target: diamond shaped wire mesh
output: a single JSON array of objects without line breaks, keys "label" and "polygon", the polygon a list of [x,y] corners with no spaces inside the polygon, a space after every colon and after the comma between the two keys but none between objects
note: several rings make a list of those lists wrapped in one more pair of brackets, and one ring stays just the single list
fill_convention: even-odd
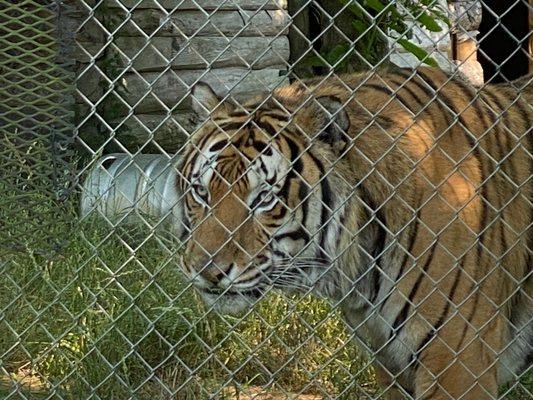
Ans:
[{"label": "diamond shaped wire mesh", "polygon": [[55,39],[58,18],[57,5],[52,2],[23,1],[18,4],[3,1],[0,17],[2,56],[0,60],[0,68],[2,75],[2,99],[0,107],[0,156],[2,164],[0,187],[2,232],[0,236],[0,247],[3,253],[14,251],[23,251],[30,248],[42,254],[53,252],[64,241],[58,231],[62,225],[57,215],[61,213],[59,204],[67,195],[73,176],[68,156],[68,145],[72,141],[73,121],[73,77],[62,57],[66,56]]},{"label": "diamond shaped wire mesh", "polygon": [[2,93],[0,155],[3,167],[0,185],[0,398],[13,399],[520,399],[533,399],[532,198],[532,150],[531,25],[532,5],[524,0],[512,0],[504,5],[488,0],[158,0],[0,1]]}]

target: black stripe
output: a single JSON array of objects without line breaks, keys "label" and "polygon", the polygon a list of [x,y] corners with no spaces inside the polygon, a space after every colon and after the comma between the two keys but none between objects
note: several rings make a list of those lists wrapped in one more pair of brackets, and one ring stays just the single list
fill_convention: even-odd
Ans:
[{"label": "black stripe", "polygon": [[[262,272],[257,270],[256,269],[256,273],[250,277],[246,278],[246,279],[235,280],[234,284],[235,283],[242,284],[248,283],[254,280],[256,280],[259,275],[262,275]],[[229,276],[229,272],[225,274]],[[238,277],[236,278],[238,279]]]},{"label": "black stripe", "polygon": [[[344,207],[343,211],[339,218],[339,233],[336,242],[336,247],[337,251],[341,250],[339,248],[342,237],[342,230],[348,230],[345,224],[346,224],[346,220],[348,215],[347,208],[348,207]],[[357,183],[356,185],[353,186],[357,186]]]},{"label": "black stripe", "polygon": [[308,199],[309,190],[306,183],[300,180],[299,185],[298,197],[301,201],[303,226],[307,227],[307,219],[309,215],[308,211],[309,207],[309,197]]},{"label": "black stripe", "polygon": [[[448,126],[452,126],[452,122],[450,118],[449,111],[444,108],[438,98],[438,90],[435,86],[431,85],[432,79],[418,71],[419,75],[420,75],[425,79],[421,79],[415,75],[412,75],[404,71],[397,71],[396,74],[404,78],[406,82],[414,84],[418,88],[427,96],[427,100],[424,107],[427,108],[431,101],[437,101],[437,104],[441,110],[446,120]],[[421,99],[416,100],[424,105],[424,101]],[[416,99],[416,93],[413,92],[413,95]],[[403,87],[407,90],[407,84]]]},{"label": "black stripe", "polygon": [[290,258],[288,254],[284,252],[279,250],[273,249],[273,255],[277,256],[281,258],[287,259]]},{"label": "black stripe", "polygon": [[260,116],[262,117],[260,118],[266,117],[275,118],[273,119],[279,120],[284,122],[288,122],[291,118],[291,115],[287,115],[285,112],[284,114],[272,112],[261,112]]},{"label": "black stripe", "polygon": [[[460,113],[456,110],[452,101],[444,92],[442,87],[440,88],[434,84],[433,79],[420,71],[417,71],[421,78],[419,84],[418,80],[413,80],[413,83],[415,83],[423,90],[424,86],[426,87],[426,91],[430,97],[430,98],[434,100],[446,119],[446,126],[451,128],[455,123],[452,119],[450,113],[451,109],[454,118],[455,116],[463,126],[467,126],[467,124]],[[468,139],[471,139],[467,132]]]},{"label": "black stripe", "polygon": [[[381,280],[383,268],[381,264],[381,260],[383,253],[387,236],[385,230],[380,226],[378,229],[378,236],[376,240],[375,246],[372,253],[372,256],[375,261],[375,265],[373,279],[373,288],[370,299],[369,299],[372,304],[374,304],[377,298],[381,285]],[[379,216],[380,212],[376,213],[376,217],[379,221],[380,217]]]},{"label": "black stripe", "polygon": [[[485,94],[500,110],[499,114],[500,118],[499,123],[495,116],[492,121],[496,124],[494,128],[494,135],[496,138],[496,145],[492,144],[498,150],[498,161],[503,172],[512,179],[519,176],[517,171],[514,167],[513,159],[508,159],[506,163],[502,161],[504,157],[510,155],[501,140],[500,134],[505,135],[505,128],[500,128],[500,124],[510,127],[512,130],[511,124],[507,125],[508,121],[505,117],[505,107],[495,93],[489,92],[485,92]],[[507,242],[505,233],[504,220],[503,216],[504,212],[503,208],[505,201],[502,194],[502,198],[499,204],[499,208],[503,210],[498,215],[500,230],[500,244],[502,253],[501,254],[500,262],[503,262],[503,257],[506,250],[510,247]],[[505,170],[504,166],[505,164],[509,165],[510,172]]]},{"label": "black stripe", "polygon": [[264,155],[268,156],[272,155],[272,150],[267,144],[260,141],[254,141],[253,145],[254,149],[260,153],[264,154]]},{"label": "black stripe", "polygon": [[180,235],[179,239],[178,239],[180,243],[184,243],[187,238],[191,233],[190,221],[186,213],[183,213],[183,217],[181,221],[183,231]]},{"label": "black stripe", "polygon": [[285,178],[284,184],[280,190],[278,194],[279,197],[288,201],[289,197],[289,193],[291,181],[296,178],[296,176],[295,172],[291,169],[290,169]]},{"label": "black stripe", "polygon": [[333,207],[333,200],[330,186],[328,181],[326,177],[321,173],[322,179],[320,185],[321,185],[322,205],[321,212],[320,225],[319,229],[321,230],[320,235],[319,246],[319,250],[320,254],[319,258],[330,259],[332,255],[326,254],[325,249],[328,229],[327,228],[328,222],[330,218]]},{"label": "black stripe", "polygon": [[288,238],[295,241],[302,240],[306,241],[307,243],[310,239],[309,234],[302,228],[300,228],[295,231],[279,234],[274,236],[273,239],[279,241]]},{"label": "black stripe", "polygon": [[374,119],[375,122],[382,128],[386,131],[387,131],[394,127],[395,124],[393,120],[385,116],[379,115],[377,115]]},{"label": "black stripe", "polygon": [[[418,232],[420,223],[420,217],[421,201],[417,203],[418,207],[415,218],[415,224],[412,231],[410,232],[409,237],[410,238],[408,246],[407,251],[404,255],[399,271],[394,280],[394,285],[396,285],[403,275],[408,262],[409,258],[412,254],[415,242],[418,236]],[[380,311],[382,311],[393,292],[394,288],[387,294],[381,305]],[[423,195],[420,196],[422,199]]]},{"label": "black stripe", "polygon": [[224,148],[228,143],[228,141],[226,140],[221,140],[212,145],[209,149],[209,151],[214,152],[215,152]]},{"label": "black stripe", "polygon": [[[509,121],[505,116],[509,111],[505,111],[505,107],[500,100],[496,94],[488,91],[484,93],[493,103],[495,103],[500,109],[499,115],[500,119],[498,123],[495,116],[492,122],[496,123],[495,128],[500,128],[499,125],[503,124],[503,128],[495,130],[495,135],[497,143],[496,149],[499,149],[498,156],[498,160],[503,171],[512,179],[519,176],[515,167],[512,159],[509,158],[510,154],[508,150],[512,149],[506,149],[504,144],[502,143],[501,138],[498,132],[501,132],[501,135],[506,135],[505,131],[505,127],[508,127],[508,129],[512,129],[512,125],[508,123]],[[503,167],[505,163],[509,166],[510,172],[506,171]],[[507,155],[507,159],[506,162],[502,161]],[[511,102],[513,100],[507,99]]]},{"label": "black stripe", "polygon": [[394,83],[399,86],[396,91],[397,94],[399,90],[405,90],[413,99],[419,106],[421,110],[427,107],[428,103],[427,101],[423,101],[409,86],[409,83],[412,83],[412,80],[408,77],[404,76],[405,81],[404,82],[393,80],[391,81]]},{"label": "black stripe", "polygon": [[[486,120],[487,113],[481,106],[479,98],[479,94],[474,93],[471,88],[461,80],[457,79],[452,82],[463,91],[469,94],[470,100],[466,109],[460,112],[465,112],[468,108],[472,107],[478,120],[482,123],[482,132],[480,136],[485,135],[489,129],[489,125]],[[479,138],[472,138],[472,134],[469,134],[468,124],[463,120],[458,112],[453,105],[454,104],[441,90],[440,94],[444,100],[458,117],[460,122],[463,124],[466,138],[469,142],[470,146],[478,153],[479,153],[477,146],[479,143]]]},{"label": "black stripe", "polygon": [[408,301],[405,301],[403,308],[397,316],[393,324],[393,329],[391,332],[391,337],[396,336],[399,332],[399,331],[403,326],[407,318],[409,309],[414,298],[415,298],[422,280],[426,277],[428,269],[431,264],[435,253],[437,242],[432,246],[428,258],[413,287],[408,297]]},{"label": "black stripe", "polygon": [[455,276],[454,281],[452,286],[444,309],[436,323],[430,331],[426,334],[425,338],[421,341],[413,358],[418,358],[418,356],[423,349],[430,340],[436,335],[443,324],[445,319],[449,312],[451,302],[455,302],[454,301],[455,294],[464,268],[464,263],[466,256],[463,256],[458,268],[455,272]]},{"label": "black stripe", "polygon": [[[481,225],[481,231],[478,238],[477,255],[477,260],[478,266],[481,262],[481,258],[483,254],[484,230],[486,226],[488,215],[487,207],[485,203],[485,198],[488,202],[488,195],[485,182],[486,177],[481,159],[480,151],[478,147],[479,143],[477,139],[474,140],[468,132],[468,127],[463,119],[453,107],[453,103],[449,102],[446,95],[441,92],[444,101],[448,103],[458,118],[465,128],[465,136],[471,147],[474,156],[478,161],[481,177],[481,187],[479,188],[480,192],[482,208]],[[479,300],[479,289],[475,294],[475,304],[468,318],[468,324],[465,324],[462,335],[459,347],[461,346],[465,338],[467,329],[472,320],[475,309]],[[486,114],[479,106],[479,102],[474,102],[477,115],[483,123],[483,132],[487,132],[488,127],[484,118]],[[470,94],[472,94],[472,90],[459,80],[455,80],[454,82],[465,91]],[[471,289],[472,291],[478,280],[478,276],[477,272],[482,268],[477,268],[475,274]]]},{"label": "black stripe", "polygon": [[518,97],[515,102],[514,104],[518,108],[518,112],[519,112],[524,122],[525,126],[524,125],[525,133],[526,133],[530,130],[532,125],[533,125],[533,122],[531,118],[531,114],[526,108],[526,107],[530,108],[531,106],[529,105],[527,101],[522,101],[522,97]]},{"label": "black stripe", "polygon": [[240,110],[236,111],[234,111],[228,114],[229,117],[232,118],[236,118],[247,117],[249,116],[249,112],[244,111]]},{"label": "black stripe", "polygon": [[[260,160],[260,163],[259,163],[261,171],[264,173],[267,178],[268,176],[268,169],[266,167],[265,163]],[[275,178],[274,176],[273,181]],[[268,183],[268,180],[267,181]]]},{"label": "black stripe", "polygon": [[223,124],[221,124],[217,127],[227,133],[228,131],[233,130],[240,130],[250,124],[250,122],[248,121],[244,121],[240,122],[230,122]]},{"label": "black stripe", "polygon": [[[483,251],[485,235],[488,219],[488,208],[485,202],[490,200],[489,199],[487,188],[485,181],[487,176],[484,171],[479,150],[476,145],[476,143],[472,144],[470,140],[469,141],[471,146],[474,146],[474,155],[478,161],[481,174],[481,186],[480,190],[482,210],[480,233],[478,238],[477,253],[477,263],[481,267],[476,269],[474,276],[474,281],[471,286],[469,293],[473,292],[479,278],[478,271],[482,269],[482,265],[481,261],[483,256]],[[465,340],[468,327],[471,323],[475,313],[479,299],[479,289],[474,294],[474,304],[470,313],[467,319],[468,323],[464,326],[459,345],[459,349]],[[481,120],[484,122],[483,129],[483,133],[487,133],[488,129],[485,118],[486,112],[480,108],[479,100],[475,101],[476,107],[476,111]],[[456,80],[455,83],[467,91],[471,91],[461,80]],[[467,139],[471,136],[466,133]]]},{"label": "black stripe", "polygon": [[327,226],[331,216],[331,211],[334,210],[334,204],[331,190],[329,182],[325,173],[325,168],[318,158],[309,151],[308,155],[316,165],[319,171],[319,175],[321,178],[320,184],[321,190],[321,210],[320,227],[319,225],[320,233],[319,246],[317,258],[330,259],[330,255],[326,254],[325,249],[325,245],[328,231]]},{"label": "black stripe", "polygon": [[[272,220],[276,220],[276,219],[280,220],[284,218],[287,212],[287,208],[286,206],[282,204],[278,204],[278,206],[280,209],[278,213],[274,215],[275,214],[271,214],[271,218]],[[277,224],[276,226],[278,226]],[[279,197],[279,194],[278,195]]]},{"label": "black stripe", "polygon": [[[370,88],[385,94],[389,97],[396,98],[406,109],[410,111],[414,114],[414,112],[409,106],[409,102],[405,101],[405,100],[398,92],[393,90],[386,85],[382,85],[369,83],[367,83],[362,86],[363,91],[366,88]],[[359,96],[364,96],[367,92],[361,92]],[[366,108],[365,111],[369,111]]]},{"label": "black stripe", "polygon": [[371,88],[375,90],[385,94],[388,96],[394,96],[395,94],[395,92],[391,89],[384,85],[375,84],[369,83],[367,83],[362,86],[362,89],[367,88]]},{"label": "black stripe", "polygon": [[[391,89],[387,86],[383,84],[382,88],[385,88],[389,94],[389,95],[397,99],[402,105],[402,106],[413,114],[417,113],[411,108],[410,104],[400,92],[401,89],[405,89],[412,93],[412,90],[408,89],[406,85],[401,88]],[[380,85],[370,84],[368,86],[372,87],[377,90]],[[401,86],[403,82],[399,83],[391,79],[391,82],[399,86]],[[417,97],[414,94],[413,96],[417,102],[419,102]]]},{"label": "black stripe", "polygon": [[[185,164],[190,166],[190,170],[189,173],[192,173],[192,170],[195,163],[198,158],[202,153],[202,151],[206,143],[211,137],[212,134],[216,132],[218,128],[213,128],[212,130],[205,134],[204,135],[201,139],[197,145],[190,145],[192,146],[191,155],[192,155],[191,159]],[[185,178],[189,181],[189,185],[191,182],[191,178],[192,177],[188,176]]]},{"label": "black stripe", "polygon": [[386,242],[387,234],[384,227],[388,226],[385,216],[381,208],[379,208],[374,200],[364,186],[360,188],[360,198],[371,210],[372,215],[369,219],[376,219],[375,225],[377,230],[377,235],[371,252],[373,265],[375,265],[372,271],[372,288],[369,299],[370,303],[374,303],[376,300],[380,290],[383,267],[381,263]]},{"label": "black stripe", "polygon": [[[298,191],[298,199],[302,201],[300,201],[300,207],[302,207],[302,222],[303,226],[307,227],[307,218],[309,215],[309,189],[306,182],[302,181],[300,177]],[[291,161],[293,164],[295,171],[299,174],[301,174],[303,170],[303,165],[300,150],[294,141],[288,137],[284,137],[289,147],[291,154]],[[288,200],[288,190],[284,198]]]},{"label": "black stripe", "polygon": [[262,121],[256,122],[257,126],[266,132],[267,132],[270,137],[273,137],[277,135],[280,131],[270,123],[267,121],[260,120]]},{"label": "black stripe", "polygon": [[293,180],[297,178],[296,173],[301,174],[303,168],[299,149],[295,142],[291,139],[285,136],[284,138],[289,148],[290,154],[290,160],[293,167],[288,172],[285,178],[284,184],[280,190],[278,196],[288,201],[289,197],[290,186]]},{"label": "black stripe", "polygon": [[290,150],[290,160],[295,172],[296,172],[301,175],[303,168],[303,166],[300,155],[300,150],[297,145],[291,138],[285,137],[284,138]]}]

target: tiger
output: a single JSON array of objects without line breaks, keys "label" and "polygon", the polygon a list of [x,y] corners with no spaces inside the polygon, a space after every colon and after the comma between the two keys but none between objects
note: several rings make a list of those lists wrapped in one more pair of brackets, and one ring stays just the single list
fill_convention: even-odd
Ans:
[{"label": "tiger", "polygon": [[513,84],[489,84],[478,90],[460,77],[429,67],[414,70],[402,69],[315,78],[278,87],[269,94],[253,96],[241,104],[218,97],[210,86],[199,81],[191,90],[194,109],[203,122],[184,149],[179,162],[177,184],[183,195],[183,220],[187,230],[181,267],[210,307],[221,313],[237,313],[249,310],[273,288],[289,292],[314,292],[341,309],[344,321],[359,343],[371,352],[379,385],[389,399],[497,399],[499,385],[511,382],[531,367],[533,354],[532,203],[533,146],[531,76]]}]

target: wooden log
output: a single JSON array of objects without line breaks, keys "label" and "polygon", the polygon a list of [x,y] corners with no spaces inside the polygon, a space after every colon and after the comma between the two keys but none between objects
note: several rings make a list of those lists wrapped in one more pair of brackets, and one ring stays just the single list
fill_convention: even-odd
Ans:
[{"label": "wooden log", "polygon": [[84,65],[80,65],[77,69],[76,73],[77,81],[77,86],[78,92],[76,96],[76,103],[88,104],[87,102],[95,103],[102,98],[104,92],[102,84],[101,84],[104,80],[100,69],[94,66]]},{"label": "wooden log", "polygon": [[454,59],[460,61],[477,61],[477,42],[475,39],[475,35],[471,35],[464,40],[459,40],[455,42]]},{"label": "wooden log", "polygon": [[197,117],[193,112],[182,111],[171,115],[163,114],[143,114],[130,116],[125,119],[112,121],[110,125],[117,127],[116,134],[116,139],[126,146],[129,151],[135,151],[148,144],[154,147],[159,146],[168,152],[172,153],[181,149],[190,134],[194,132],[198,124]]},{"label": "wooden log", "polygon": [[[207,83],[220,95],[225,95],[231,91],[232,97],[239,101],[248,96],[267,92],[286,81],[286,76],[280,76],[280,70],[276,69],[249,70],[241,68],[222,68],[209,70],[185,70],[177,72],[170,70],[163,73],[149,72],[141,74],[135,73],[129,73],[123,76],[116,86],[112,96],[108,94],[108,98],[114,98],[113,102],[114,114],[119,115],[125,115],[133,106],[136,113],[166,112],[169,108],[182,109],[190,108],[190,99],[186,98],[190,92],[190,88],[195,82],[202,81]],[[78,90],[83,93],[91,92],[92,88],[100,86],[97,81],[93,81],[81,79],[78,83]]]},{"label": "wooden log", "polygon": [[188,40],[183,38],[157,37],[151,39],[148,44],[146,38],[136,37],[119,37],[115,39],[114,46],[110,46],[110,55],[115,54],[121,67],[127,67],[131,61],[134,70],[141,72],[150,71],[161,71],[169,67],[173,69],[202,69],[228,67],[245,67],[255,69],[277,66],[281,69],[286,68],[289,56],[289,43],[287,37],[283,36],[278,38],[258,37],[239,37],[229,40],[223,37],[195,37]]},{"label": "wooden log", "polygon": [[181,37],[204,36],[233,36],[238,34],[239,37],[248,36],[276,36],[286,34],[290,23],[288,13],[284,10],[264,10],[260,11],[248,10],[220,10],[213,12],[181,10],[168,13],[162,10],[150,9],[136,9],[129,15],[124,11],[114,9],[112,14],[108,16],[110,29],[120,36],[143,36],[147,35]]},{"label": "wooden log", "polygon": [[[287,0],[178,0],[106,0],[105,5],[110,8],[162,9],[172,10],[176,9],[181,10],[212,10],[216,9],[231,10],[245,9],[252,10],[264,10],[283,9],[287,8]],[[85,0],[90,5],[94,5],[100,0]]]},{"label": "wooden log", "polygon": [[102,58],[106,55],[105,44],[100,42],[93,42],[77,41],[76,44],[74,54],[75,60],[80,63],[87,64],[94,60],[98,60]]}]

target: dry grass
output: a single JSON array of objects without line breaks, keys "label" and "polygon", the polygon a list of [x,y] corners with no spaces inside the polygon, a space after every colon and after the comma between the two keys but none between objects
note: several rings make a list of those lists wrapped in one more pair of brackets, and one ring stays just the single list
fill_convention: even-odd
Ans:
[{"label": "dry grass", "polygon": [[[74,205],[64,204],[59,207],[48,195],[40,194],[31,174],[21,174],[19,165],[14,161],[11,179],[24,188],[23,178],[33,184],[26,193],[14,192],[0,180],[0,225],[9,218],[9,229],[3,231],[0,243],[0,399],[135,399],[144,400],[161,399],[200,400],[210,398],[240,400],[279,400],[284,399],[317,400],[334,396],[339,399],[360,399],[376,392],[374,375],[366,360],[351,343],[338,314],[324,302],[315,299],[287,297],[274,293],[243,317],[221,317],[205,310],[194,291],[182,283],[177,257],[178,245],[161,233],[137,226],[111,227],[98,222],[74,223],[77,219]],[[533,373],[522,378],[518,389],[504,394],[507,399],[528,400],[533,389]],[[16,201],[32,205],[32,211],[17,211],[13,206]]]}]

